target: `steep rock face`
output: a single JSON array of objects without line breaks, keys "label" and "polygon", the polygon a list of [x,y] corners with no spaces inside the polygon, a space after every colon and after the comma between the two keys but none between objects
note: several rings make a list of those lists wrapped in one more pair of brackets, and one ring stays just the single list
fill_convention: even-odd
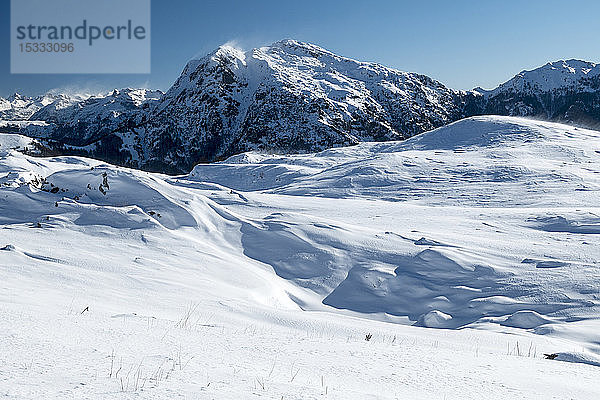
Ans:
[{"label": "steep rock face", "polygon": [[338,56],[317,46],[287,39],[266,47],[245,52],[226,46],[201,59],[190,61],[181,76],[150,113],[149,121],[143,128],[150,156],[149,162],[172,164],[185,171],[200,161],[211,161],[249,150],[298,153],[354,144],[364,141],[399,140],[445,124],[464,116],[463,92],[454,91],[423,75],[401,72],[372,63],[365,63]]}]

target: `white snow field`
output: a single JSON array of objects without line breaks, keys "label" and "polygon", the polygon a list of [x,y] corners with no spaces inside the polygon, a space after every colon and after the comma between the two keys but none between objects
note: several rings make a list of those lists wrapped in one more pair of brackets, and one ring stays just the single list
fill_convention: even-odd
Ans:
[{"label": "white snow field", "polygon": [[[0,135],[0,397],[7,399],[599,399],[600,390],[600,132],[551,123],[507,117],[475,117],[399,142],[369,143],[312,154],[288,156],[244,154],[219,163],[196,166],[189,176],[171,177],[132,170],[78,157],[33,158],[16,150],[31,146],[31,140],[17,135]],[[554,360],[544,359],[544,353],[557,355]]]}]

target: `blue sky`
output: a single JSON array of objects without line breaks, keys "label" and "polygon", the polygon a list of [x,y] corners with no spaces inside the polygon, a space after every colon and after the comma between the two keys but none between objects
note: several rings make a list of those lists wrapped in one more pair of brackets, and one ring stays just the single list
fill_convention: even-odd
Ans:
[{"label": "blue sky", "polygon": [[373,61],[402,70],[426,74],[453,88],[469,89],[479,85],[486,88],[494,87],[524,69],[531,69],[550,61],[572,58],[600,62],[600,2],[571,0],[485,1],[456,0],[452,1],[371,1],[306,0],[299,2],[262,0],[244,1],[152,0],[152,73],[148,75],[11,75],[9,55],[10,0],[0,0],[0,96],[6,96],[16,91],[29,95],[38,94],[56,88],[97,91],[126,86],[167,89],[178,76],[187,61],[192,57],[205,54],[225,42],[234,41],[243,48],[262,46],[284,38],[292,38],[317,44],[341,55],[365,61]]}]

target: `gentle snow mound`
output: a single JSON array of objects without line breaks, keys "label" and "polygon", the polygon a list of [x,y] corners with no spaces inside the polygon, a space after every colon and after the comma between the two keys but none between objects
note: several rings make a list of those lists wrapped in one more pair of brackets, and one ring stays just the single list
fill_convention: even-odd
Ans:
[{"label": "gentle snow mound", "polygon": [[450,321],[452,320],[452,316],[437,310],[433,310],[421,316],[417,322],[417,325],[420,326],[432,328],[444,328],[450,326]]},{"label": "gentle snow mound", "polygon": [[535,311],[523,310],[514,313],[507,318],[501,325],[520,328],[527,329],[531,329],[548,323],[552,323],[553,321],[549,319],[544,317]]}]

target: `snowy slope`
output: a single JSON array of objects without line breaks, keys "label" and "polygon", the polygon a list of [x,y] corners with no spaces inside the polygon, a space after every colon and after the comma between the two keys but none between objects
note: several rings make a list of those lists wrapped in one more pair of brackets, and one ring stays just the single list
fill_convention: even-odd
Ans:
[{"label": "snowy slope", "polygon": [[[595,240],[600,228],[596,205],[600,188],[600,135],[596,132],[562,125],[504,117],[474,117],[418,136],[403,142],[379,144],[371,143],[304,156],[238,156],[221,163],[196,166],[190,178],[261,194],[260,198],[282,197],[289,203],[289,196],[300,197],[298,208],[310,197],[353,200],[386,201],[379,209],[376,230],[368,234],[378,251],[358,251],[360,241],[341,240],[337,229],[300,231],[301,221],[286,229],[288,216],[271,218],[266,225],[280,228],[314,241],[313,248],[335,244],[337,259],[324,250],[312,262],[314,266],[326,264],[345,265],[349,275],[342,280],[333,273],[328,275],[327,286],[334,280],[334,290],[328,293],[324,303],[361,312],[383,311],[398,315],[407,315],[420,324],[430,325],[426,318],[428,311],[436,310],[452,317],[433,321],[431,325],[456,327],[490,317],[507,317],[517,311],[526,310],[562,319],[597,316],[599,286],[589,278],[598,274],[598,253]],[[290,261],[284,258],[272,264],[285,277]],[[277,233],[264,234],[263,243],[270,243]],[[523,242],[507,243],[511,237],[530,238]],[[451,231],[444,222],[445,215],[452,216]],[[338,206],[340,212],[356,213]],[[312,287],[315,282],[298,281]],[[290,257],[298,250],[291,248]]]},{"label": "snowy slope", "polygon": [[[220,163],[197,166],[189,176],[172,177],[126,169],[79,157],[31,158],[12,149],[30,144],[24,136],[0,135],[0,329],[0,392],[8,399],[89,398],[337,398],[598,398],[598,387],[600,212],[597,206],[600,170],[600,133],[563,125],[504,117],[476,117],[401,142],[371,143],[298,156],[276,156],[247,153]],[[543,360],[543,353],[558,353],[556,360]]]},{"label": "snowy slope", "polygon": [[344,197],[391,200],[396,201],[413,200],[415,204],[452,206],[471,205],[499,206],[514,205],[519,207],[578,205],[590,204],[596,193],[600,179],[594,166],[600,154],[597,132],[564,125],[510,117],[484,116],[469,118],[401,142],[365,143],[352,147],[328,150],[317,154],[286,156],[246,153],[218,163],[197,166],[190,174],[192,178],[221,184],[241,190],[267,190],[273,193],[337,198]]}]

